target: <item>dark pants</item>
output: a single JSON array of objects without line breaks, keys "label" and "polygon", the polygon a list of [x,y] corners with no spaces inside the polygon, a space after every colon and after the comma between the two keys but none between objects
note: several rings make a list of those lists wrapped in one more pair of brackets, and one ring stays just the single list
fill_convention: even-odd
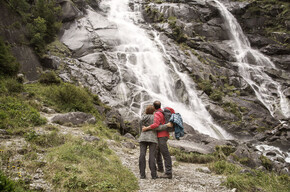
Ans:
[{"label": "dark pants", "polygon": [[156,143],[148,142],[140,142],[140,150],[139,163],[140,177],[145,176],[146,162],[146,153],[148,145],[149,147],[149,167],[151,171],[151,175],[152,177],[156,177],[156,169],[155,158],[156,148],[157,144]]},{"label": "dark pants", "polygon": [[170,154],[168,149],[167,142],[168,138],[166,137],[160,137],[162,138],[158,138],[158,142],[157,157],[156,155],[158,170],[163,170],[163,165],[162,158],[163,156],[165,167],[165,173],[168,174],[172,174],[172,162]]}]

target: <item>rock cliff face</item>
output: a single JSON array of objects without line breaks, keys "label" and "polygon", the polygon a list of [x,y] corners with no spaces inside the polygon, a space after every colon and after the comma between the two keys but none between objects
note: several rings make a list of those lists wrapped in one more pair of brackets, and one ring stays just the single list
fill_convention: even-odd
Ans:
[{"label": "rock cliff face", "polygon": [[0,13],[1,11],[0,20],[0,34],[6,42],[10,45],[12,53],[17,60],[21,65],[20,72],[25,74],[26,78],[30,80],[36,80],[39,76],[38,70],[41,68],[40,62],[33,50],[29,45],[29,41],[26,37],[27,31],[21,22],[20,16],[18,15],[9,8],[7,6],[2,0],[0,3]]},{"label": "rock cliff face", "polygon": [[[218,6],[216,1],[207,1],[195,0],[187,1],[130,1],[129,5],[132,10],[140,8],[146,23],[141,19],[134,22],[153,36],[153,30],[158,31],[160,39],[171,59],[164,57],[165,62],[169,63],[173,61],[178,64],[177,68],[180,72],[189,74],[195,82],[196,90],[213,119],[228,132],[237,137],[250,138],[259,133],[272,129],[280,124],[279,120],[286,118],[279,107],[275,107],[272,111],[257,97],[255,86],[251,86],[242,76],[238,63],[236,52],[231,41],[232,36],[229,31],[229,27]],[[137,62],[136,55],[116,54],[116,47],[120,46],[122,40],[118,36],[118,26],[108,20],[109,8],[105,1],[96,5],[92,8],[79,2],[75,5],[69,1],[61,1],[63,9],[74,10],[74,15],[69,11],[63,11],[69,15],[64,15],[64,25],[60,41],[72,51],[61,57],[54,54],[49,55],[59,70],[61,78],[66,81],[75,82],[86,86],[101,96],[102,100],[118,108],[125,119],[130,121],[135,118],[134,111],[140,108],[140,103],[149,95],[135,94],[133,86],[137,79],[129,70],[121,71],[119,65],[129,62],[133,64]],[[255,18],[255,14],[250,11],[255,4],[247,2],[241,2],[221,1],[236,17],[250,42],[252,48],[257,49],[273,62],[276,67],[265,67],[262,72],[278,83],[268,87],[269,96],[279,103],[279,90],[284,91],[284,100],[289,103],[289,47],[287,33],[276,32],[270,33],[257,33],[261,21]],[[175,79],[175,90],[179,99],[187,103],[188,98],[184,84],[180,79]],[[125,102],[122,93],[122,82],[132,88]],[[258,65],[256,56],[249,52],[245,57],[249,64]],[[281,89],[275,89],[277,84],[281,85]],[[263,84],[261,79],[256,85]],[[275,18],[276,14],[267,19]],[[279,143],[278,137],[274,143]],[[289,141],[290,137],[284,137]],[[255,77],[254,73],[250,76]]]},{"label": "rock cliff face", "polygon": [[[255,91],[241,76],[240,71],[235,63],[237,60],[231,42],[231,34],[229,32],[229,27],[226,22],[217,6],[216,1],[201,1],[197,0],[187,1],[169,1],[161,3],[154,3],[154,1],[149,1],[143,7],[143,14],[147,22],[151,23],[154,27],[176,42],[185,54],[180,54],[181,51],[171,52],[178,62],[185,67],[186,70],[190,72],[197,83],[199,88],[203,90],[210,99],[207,107],[212,116],[224,127],[229,131],[241,135],[251,135],[264,130],[270,129],[279,123],[277,119],[286,118],[277,111],[273,114],[274,118],[256,96]],[[279,82],[283,88],[285,96],[289,98],[288,92],[289,86],[289,62],[288,64],[290,50],[288,39],[290,33],[276,32],[268,33],[264,30],[259,30],[265,26],[266,21],[262,22],[261,19],[265,20],[261,14],[257,17],[256,12],[250,11],[255,8],[262,9],[256,2],[251,3],[247,2],[220,1],[236,16],[250,41],[252,47],[259,50],[274,62],[277,67],[265,69],[265,73],[269,75],[273,80]],[[277,15],[282,14],[283,9],[278,11],[267,16],[268,23],[275,21]],[[247,57],[248,62],[256,65],[255,56],[249,54]],[[289,12],[284,12],[283,17],[289,18]],[[287,21],[285,20],[283,28],[287,28]],[[198,61],[191,60],[195,55]],[[218,89],[222,93],[214,91]]]}]

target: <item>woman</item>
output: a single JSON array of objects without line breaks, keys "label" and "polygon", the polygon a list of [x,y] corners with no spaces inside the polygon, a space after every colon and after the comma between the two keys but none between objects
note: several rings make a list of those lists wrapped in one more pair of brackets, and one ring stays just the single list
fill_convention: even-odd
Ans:
[{"label": "woman", "polygon": [[151,171],[151,175],[152,179],[156,179],[157,177],[155,160],[155,156],[157,144],[158,143],[156,131],[152,131],[142,132],[142,126],[148,126],[152,124],[153,124],[154,119],[154,115],[153,114],[155,110],[154,105],[150,105],[146,107],[145,114],[142,115],[142,117],[140,125],[140,134],[141,132],[138,142],[139,140],[140,146],[139,166],[140,174],[140,178],[145,180],[146,176],[145,172],[146,166],[146,161],[145,159],[146,155],[147,147],[149,147],[149,167]]}]

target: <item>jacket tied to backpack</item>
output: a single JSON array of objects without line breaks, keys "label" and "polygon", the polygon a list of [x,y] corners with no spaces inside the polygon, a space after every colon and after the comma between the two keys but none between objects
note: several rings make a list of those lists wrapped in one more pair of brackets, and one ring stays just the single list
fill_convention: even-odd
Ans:
[{"label": "jacket tied to backpack", "polygon": [[183,121],[181,115],[179,113],[175,113],[170,115],[172,116],[170,117],[169,122],[172,122],[174,125],[175,138],[178,140],[181,139],[179,138],[184,136],[184,132]]}]

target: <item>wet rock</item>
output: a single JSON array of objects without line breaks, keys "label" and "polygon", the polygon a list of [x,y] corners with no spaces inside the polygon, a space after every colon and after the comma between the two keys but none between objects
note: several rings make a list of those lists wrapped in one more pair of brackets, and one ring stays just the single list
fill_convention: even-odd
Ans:
[{"label": "wet rock", "polygon": [[247,34],[247,36],[250,42],[252,47],[261,48],[266,46],[270,44],[276,44],[276,42],[274,40],[267,37],[262,36],[258,34]]},{"label": "wet rock", "polygon": [[269,44],[271,45],[267,45],[267,46],[262,48],[261,51],[263,53],[267,55],[287,55],[290,51],[290,49],[283,45],[277,44]]},{"label": "wet rock", "polygon": [[64,114],[54,116],[51,121],[55,123],[61,124],[65,124],[72,123],[74,125],[79,125],[87,123],[90,124],[95,124],[96,122],[96,120],[94,116],[93,115],[81,112],[72,112]]}]

